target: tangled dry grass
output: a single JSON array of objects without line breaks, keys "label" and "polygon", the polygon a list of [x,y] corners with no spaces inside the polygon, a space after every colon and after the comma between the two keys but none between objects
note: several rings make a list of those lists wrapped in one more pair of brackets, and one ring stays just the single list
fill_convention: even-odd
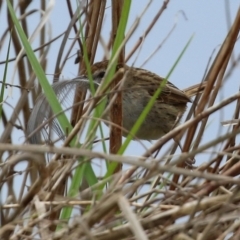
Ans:
[{"label": "tangled dry grass", "polygon": [[[218,103],[216,99],[227,75],[239,60],[229,63],[240,29],[240,9],[227,36],[204,78],[206,85],[204,91],[196,96],[184,122],[153,144],[141,156],[118,155],[117,151],[122,144],[120,128],[113,128],[110,137],[110,154],[90,148],[85,144],[80,147],[70,147],[67,141],[62,146],[54,145],[44,145],[14,144],[11,136],[13,127],[21,127],[15,124],[21,110],[23,113],[22,120],[25,127],[30,114],[27,89],[31,89],[34,100],[39,93],[32,88],[35,77],[26,78],[27,62],[20,59],[17,66],[20,73],[20,86],[22,94],[11,117],[7,119],[4,110],[2,116],[4,129],[1,133],[0,150],[2,158],[0,179],[1,191],[5,190],[7,196],[0,206],[1,214],[1,224],[0,233],[1,239],[43,239],[120,240],[127,239],[150,240],[230,239],[235,240],[240,239],[240,229],[239,212],[240,196],[239,192],[240,180],[239,144],[236,137],[240,133],[239,124],[239,105],[240,93],[230,96]],[[100,36],[106,1],[97,1],[91,0],[86,7],[80,8],[84,25],[84,34],[91,37],[86,39],[86,47],[90,62],[93,63]],[[200,143],[210,116],[231,103],[235,104],[234,120],[228,132],[202,145]],[[114,173],[104,178],[98,178],[97,183],[91,184],[91,179],[83,179],[80,187],[73,177],[75,169],[93,161],[115,163]],[[107,47],[111,47],[119,22],[122,2],[113,0],[111,5],[113,15],[117,16],[113,20],[112,38]],[[63,49],[70,30],[74,29],[77,37],[80,33],[77,28],[78,10],[74,15],[71,5],[71,1],[67,1],[72,20],[69,25],[62,42]],[[152,28],[170,2],[165,0],[145,32],[144,38],[151,33]],[[167,153],[162,153],[163,147],[177,135],[182,144],[182,153],[175,153],[178,145],[173,143]],[[189,167],[188,162],[209,151],[212,156],[201,164]],[[59,51],[56,62],[55,80],[58,76],[68,56],[61,60],[63,52]],[[143,38],[142,36],[130,53],[125,54],[123,49],[119,58],[127,60],[139,47]],[[19,40],[16,34],[16,30],[12,29],[12,43],[19,54]],[[71,123],[77,123],[82,110],[77,107]],[[27,12],[29,1],[19,2],[22,13]],[[85,50],[81,49],[79,58],[81,71],[86,67],[82,54]],[[44,68],[46,65],[47,52],[40,48],[44,57],[41,62]],[[77,191],[73,193],[68,192],[69,184],[76,184]],[[70,212],[70,218],[64,219],[61,214],[62,209]],[[23,162],[27,162],[23,170],[17,170],[16,166]],[[77,95],[76,102],[85,98],[85,92]],[[121,119],[121,109],[119,114],[113,120],[114,124]],[[22,17],[22,25],[26,33],[26,18]],[[21,183],[16,184],[17,175],[23,175]],[[118,98],[115,103],[121,108],[121,102]],[[84,44],[76,37],[80,47]],[[122,165],[127,166],[126,170],[121,170]],[[226,74],[228,63],[230,67]],[[11,27],[10,14],[8,16]],[[45,159],[50,156],[49,162]],[[218,149],[214,153],[212,149]]]}]

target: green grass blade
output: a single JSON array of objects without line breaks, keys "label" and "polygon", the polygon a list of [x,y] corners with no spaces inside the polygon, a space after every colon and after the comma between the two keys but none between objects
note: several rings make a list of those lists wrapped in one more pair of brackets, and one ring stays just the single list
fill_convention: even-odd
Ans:
[{"label": "green grass blade", "polygon": [[144,109],[142,113],[135,124],[134,125],[122,146],[121,147],[120,151],[119,149],[119,154],[123,154],[131,140],[132,140],[134,135],[136,134],[138,130],[141,126],[147,115],[153,106],[156,100],[160,95],[163,88],[166,84],[170,76],[174,70],[186,51],[190,44],[194,36],[195,35],[192,35],[185,46],[175,62],[164,80],[165,81],[162,81],[157,90]]},{"label": "green grass blade", "polygon": [[0,98],[0,118],[2,117],[2,113],[3,105],[4,94],[6,79],[7,76],[8,62],[10,50],[11,42],[12,35],[10,35],[10,36],[7,52],[7,56],[5,65],[4,70],[3,80],[1,89]]},{"label": "green grass blade", "polygon": [[[55,115],[56,114],[62,111],[62,108],[58,101],[54,92],[50,84],[49,84],[44,72],[35,55],[30,45],[26,36],[21,27],[9,0],[7,0],[7,2],[8,8],[15,26],[20,38],[25,50],[28,58],[33,69],[44,91],[46,97]],[[67,118],[65,114],[60,114],[57,118],[60,125],[65,134],[69,133],[72,129],[72,127]],[[76,177],[74,180],[74,186],[72,190],[71,188],[71,193],[75,191],[74,190],[78,189],[79,185],[80,184],[82,179],[82,175],[80,174],[81,170],[81,167],[76,169],[75,173]],[[93,180],[97,181],[97,179],[89,163],[86,163],[85,169],[86,169]],[[71,141],[70,146],[76,146],[76,138],[75,138]],[[77,183],[78,181],[78,186],[76,187]],[[79,143],[77,146],[80,147]]]},{"label": "green grass blade", "polygon": [[[46,77],[46,76],[34,53],[23,30],[22,29],[16,16],[11,4],[9,0],[7,0],[7,2],[8,8],[18,34],[26,52],[26,54],[33,69],[44,91],[46,97],[55,115],[56,114],[62,111],[62,108],[58,101],[54,92]],[[57,118],[65,134],[66,134],[66,130],[67,128],[68,132],[72,130],[72,127],[65,115],[66,114],[60,114]]]},{"label": "green grass blade", "polygon": [[[132,136],[134,136],[137,132],[147,115],[148,114],[157,98],[160,94],[162,89],[166,84],[168,79],[179,62],[185,52],[189,46],[194,36],[195,35],[192,35],[185,46],[175,62],[164,80],[160,85],[159,87],[147,105],[144,109],[142,113],[135,124],[134,125],[130,132],[125,141],[120,148],[118,153],[121,155],[123,154],[130,142],[133,138]],[[104,178],[107,178],[112,175],[114,171],[118,164],[116,163],[110,163],[109,166],[108,170]]]}]

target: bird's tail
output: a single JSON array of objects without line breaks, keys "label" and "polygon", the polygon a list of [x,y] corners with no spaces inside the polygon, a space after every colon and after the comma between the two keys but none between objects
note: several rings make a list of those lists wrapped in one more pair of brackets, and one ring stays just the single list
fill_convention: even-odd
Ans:
[{"label": "bird's tail", "polygon": [[192,97],[198,94],[199,93],[203,92],[203,91],[205,88],[207,84],[206,80],[205,82],[202,82],[198,84],[191,86],[183,90],[189,97]]}]

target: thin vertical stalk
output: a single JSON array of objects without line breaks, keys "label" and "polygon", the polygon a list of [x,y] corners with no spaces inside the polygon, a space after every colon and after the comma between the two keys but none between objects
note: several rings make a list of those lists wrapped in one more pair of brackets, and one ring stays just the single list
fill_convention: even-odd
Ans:
[{"label": "thin vertical stalk", "polygon": [[[117,153],[121,146],[122,142],[122,132],[121,128],[122,124],[122,92],[118,92],[115,100],[111,107],[110,113],[110,117],[111,121],[115,124],[111,127],[110,136],[110,152],[113,153]],[[123,1],[116,0],[112,0],[112,34],[111,39],[112,45],[115,41],[116,35],[117,35],[117,31],[119,24],[123,5]],[[119,84],[121,80],[121,76],[115,78],[112,82],[111,89],[113,89]],[[124,63],[125,53],[125,48],[122,48],[119,57],[119,62]],[[118,165],[115,170],[115,172],[117,172],[121,170],[122,166],[122,164],[118,164]],[[114,96],[110,95],[110,98]]]}]

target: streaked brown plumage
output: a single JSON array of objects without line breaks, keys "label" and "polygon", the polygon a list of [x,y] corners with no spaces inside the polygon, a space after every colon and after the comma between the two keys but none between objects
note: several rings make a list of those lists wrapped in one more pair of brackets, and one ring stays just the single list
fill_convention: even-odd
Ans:
[{"label": "streaked brown plumage", "polygon": [[[193,88],[186,92],[179,90],[176,86],[169,82],[168,81],[162,89],[160,94],[136,135],[139,139],[150,140],[158,139],[159,138],[170,131],[175,126],[177,121],[181,118],[187,106],[187,103],[191,101],[190,97],[196,94],[198,87],[193,92]],[[125,81],[123,87],[122,99],[123,117],[123,128],[130,131],[133,126],[153,95],[159,87],[163,79],[157,75],[149,71],[139,68],[131,67],[121,64],[117,66],[117,70],[124,69],[125,77]],[[92,68],[93,80],[100,82],[102,80],[108,64],[108,61],[104,61],[93,64]],[[123,130],[123,136],[128,135]]]},{"label": "streaked brown plumage", "polygon": [[[137,138],[145,140],[153,140],[161,137],[173,128],[182,116],[187,107],[187,103],[191,101],[190,97],[203,89],[206,84],[199,84],[192,87],[185,91],[180,90],[170,82],[167,82],[163,87],[160,94],[136,135]],[[123,78],[124,82],[122,88],[123,128],[128,131],[123,131],[123,136],[126,136],[133,126],[153,95],[159,87],[163,79],[157,75],[149,71],[142,69],[119,64],[116,69],[123,73]],[[61,81],[53,84],[52,87],[61,103],[64,104],[68,101],[71,94],[76,88],[81,89],[84,91],[90,88],[86,73],[85,76],[80,76],[71,80]],[[52,115],[51,109],[48,102],[43,94],[38,99],[31,114],[28,124],[27,132],[29,136],[43,121],[47,121]],[[108,65],[108,61],[103,61],[94,64],[91,68],[94,82],[96,87],[100,84],[104,77]],[[64,134],[59,125],[56,119],[52,122],[51,129],[56,132],[59,137],[63,138]],[[30,137],[30,142],[35,143],[40,143],[41,139],[39,132]],[[108,119],[108,114],[104,117]]]}]

